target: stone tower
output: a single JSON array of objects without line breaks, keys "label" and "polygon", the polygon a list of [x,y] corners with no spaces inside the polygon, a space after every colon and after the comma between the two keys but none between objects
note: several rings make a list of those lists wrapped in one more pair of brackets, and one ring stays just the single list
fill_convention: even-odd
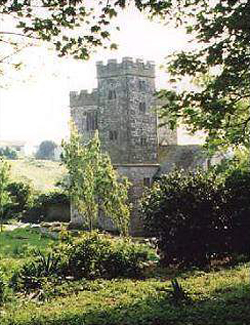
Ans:
[{"label": "stone tower", "polygon": [[[83,136],[87,140],[93,136],[95,130],[98,129],[103,150],[108,152],[111,158],[112,163],[117,169],[119,173],[129,178],[133,185],[131,191],[131,199],[135,206],[131,222],[131,234],[139,234],[141,229],[141,224],[136,212],[138,199],[142,194],[144,186],[149,186],[159,167],[158,162],[158,148],[157,115],[155,110],[156,102],[154,95],[155,91],[155,66],[153,62],[149,61],[145,64],[141,59],[134,62],[132,58],[125,57],[120,64],[115,60],[108,60],[106,65],[101,62],[97,62],[97,72],[98,88],[91,93],[83,90],[79,93],[75,92],[70,92],[70,99],[71,115],[79,131]],[[168,131],[168,144],[176,144],[177,140],[177,133]],[[72,222],[77,222],[77,217],[73,215]],[[107,229],[109,225],[105,225]]]},{"label": "stone tower", "polygon": [[154,99],[153,95],[155,91],[154,76],[155,78],[155,68],[153,63],[149,62],[145,64],[140,60],[136,60],[135,64],[131,58],[123,58],[122,62],[118,64],[116,60],[109,60],[107,65],[103,65],[101,61],[97,63],[97,73],[99,97],[99,105],[101,112],[98,127],[101,139],[105,149],[109,152],[112,162],[116,164],[139,163],[157,163],[157,123],[156,114],[153,109],[154,105]]}]

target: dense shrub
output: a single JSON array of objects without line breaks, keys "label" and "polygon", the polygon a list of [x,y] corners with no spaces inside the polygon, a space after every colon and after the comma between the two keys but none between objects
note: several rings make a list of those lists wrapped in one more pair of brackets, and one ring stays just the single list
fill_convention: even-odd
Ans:
[{"label": "dense shrub", "polygon": [[[24,214],[22,220],[25,222],[39,223],[43,221],[58,221],[65,222],[69,221],[70,200],[68,195],[64,193],[58,192],[51,192],[49,193],[43,193],[39,195],[35,198],[31,208]],[[64,206],[64,212],[63,214],[55,212],[52,216],[49,210],[59,206]]]},{"label": "dense shrub", "polygon": [[44,283],[49,279],[52,281],[63,279],[79,279],[83,278],[90,279],[100,278],[132,277],[136,277],[140,275],[145,262],[148,262],[149,252],[148,245],[136,244],[127,239],[114,239],[108,236],[101,235],[96,233],[88,233],[78,238],[71,239],[66,242],[62,242],[54,249],[54,253],[46,255],[40,254],[35,256],[33,260],[23,265],[23,267],[13,275],[11,283],[14,289],[20,291],[28,291],[41,289]]},{"label": "dense shrub", "polygon": [[36,252],[33,260],[23,265],[21,269],[13,274],[11,281],[11,285],[15,291],[24,291],[27,293],[33,290],[41,289],[43,285],[46,281],[45,279],[49,277],[57,278],[60,270],[60,258],[55,256],[54,254],[50,253],[46,255],[40,252]]},{"label": "dense shrub", "polygon": [[132,277],[140,275],[142,262],[148,261],[148,248],[144,245],[136,244],[127,239],[112,239],[111,237],[100,235],[96,233],[89,233],[74,241],[71,245],[67,245],[66,247],[62,246],[62,251],[66,257],[66,261],[64,269],[65,274],[73,276],[75,278],[94,278],[98,277],[113,278],[121,276],[125,276]]},{"label": "dense shrub", "polygon": [[204,173],[200,171],[193,173],[186,174],[182,171],[177,170],[169,174],[162,176],[155,184],[142,201],[141,209],[145,228],[153,236],[157,237],[158,246],[162,256],[162,260],[166,263],[203,264],[214,254],[218,255],[226,250],[220,239],[224,230],[225,224],[224,216],[220,213],[222,204],[221,195],[219,195],[218,187],[216,183],[215,177],[209,177]]},{"label": "dense shrub", "polygon": [[223,183],[218,183],[215,174],[212,172],[208,173],[199,171],[192,173],[186,174],[182,171],[175,171],[169,174],[162,176],[148,192],[144,197],[141,203],[141,209],[143,221],[146,231],[152,236],[156,236],[159,249],[162,257],[162,261],[167,264],[173,263],[203,265],[209,262],[211,258],[235,254],[243,254],[250,255],[250,172],[244,171],[236,170],[226,177]]},{"label": "dense shrub", "polygon": [[8,218],[17,217],[22,213],[26,211],[30,208],[32,201],[34,191],[30,185],[22,182],[13,182],[8,184],[7,189],[10,195],[11,199],[11,203],[8,204],[5,209],[5,214]]},{"label": "dense shrub", "polygon": [[227,223],[227,227],[228,241],[230,244],[230,248],[233,253],[240,254],[250,254],[250,171],[243,171],[239,169],[235,169],[226,179],[224,189],[225,203],[223,207],[224,209],[224,214],[228,217]]}]

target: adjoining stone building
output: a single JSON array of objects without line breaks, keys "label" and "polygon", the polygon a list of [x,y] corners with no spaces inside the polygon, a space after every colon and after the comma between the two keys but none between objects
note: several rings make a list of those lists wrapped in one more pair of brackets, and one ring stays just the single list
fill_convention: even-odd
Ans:
[{"label": "adjoining stone building", "polygon": [[[157,126],[156,99],[154,95],[155,91],[155,64],[151,61],[145,62],[139,59],[135,61],[131,58],[125,56],[120,64],[115,60],[108,60],[107,65],[100,62],[96,62],[98,87],[89,93],[85,90],[81,90],[80,93],[74,91],[70,92],[70,100],[71,116],[83,138],[87,140],[92,137],[96,129],[98,129],[102,147],[103,150],[108,152],[114,165],[120,174],[127,176],[133,185],[131,189],[131,199],[135,206],[131,221],[131,234],[139,234],[141,231],[141,223],[136,212],[136,206],[145,186],[149,186],[155,175],[160,173],[160,169],[161,165],[165,166],[168,159],[168,155],[161,154],[170,148],[177,148],[177,131],[172,131],[166,127],[159,133]],[[72,213],[71,220],[72,224],[82,222],[77,213]],[[171,161],[167,169],[169,171],[177,161]],[[108,222],[104,227],[113,228]],[[158,145],[164,142],[164,147]],[[160,138],[164,136],[164,141]]]}]

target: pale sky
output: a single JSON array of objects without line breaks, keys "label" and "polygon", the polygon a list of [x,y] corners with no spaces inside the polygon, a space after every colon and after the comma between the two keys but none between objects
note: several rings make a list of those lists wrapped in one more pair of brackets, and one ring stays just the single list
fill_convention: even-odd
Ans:
[{"label": "pale sky", "polygon": [[[105,62],[109,59],[116,59],[120,62],[122,57],[127,56],[156,61],[156,85],[158,89],[166,87],[167,75],[159,68],[164,62],[164,58],[173,51],[184,49],[189,46],[187,37],[183,31],[179,31],[169,27],[149,21],[133,8],[119,16],[120,31],[114,31],[112,41],[119,43],[119,50],[113,51],[98,49],[96,54],[87,62],[76,61],[72,59],[59,59],[54,52],[41,47],[31,48],[22,52],[20,58],[26,66],[20,71],[12,73],[7,76],[10,81],[7,89],[0,89],[0,140],[22,140],[32,143],[38,143],[44,140],[53,140],[60,143],[61,139],[66,137],[68,133],[69,107],[69,91],[73,90],[90,89],[96,87],[96,77],[95,62],[101,60]],[[182,136],[178,139],[182,143]],[[191,140],[192,144],[198,140]]]}]

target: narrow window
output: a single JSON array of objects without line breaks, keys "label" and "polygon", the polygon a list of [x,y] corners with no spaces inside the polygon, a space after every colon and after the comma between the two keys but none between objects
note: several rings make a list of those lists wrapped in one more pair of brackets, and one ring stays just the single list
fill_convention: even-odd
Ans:
[{"label": "narrow window", "polygon": [[139,105],[139,110],[144,113],[145,113],[146,109],[146,103],[144,102],[140,102]]},{"label": "narrow window", "polygon": [[141,146],[145,146],[147,142],[145,137],[141,137],[140,142]]},{"label": "narrow window", "polygon": [[116,141],[118,138],[118,132],[113,130],[114,131],[109,131],[109,139],[112,141]]},{"label": "narrow window", "polygon": [[114,90],[109,90],[108,97],[109,100],[116,99],[116,91]]},{"label": "narrow window", "polygon": [[144,80],[139,80],[139,90],[141,91],[145,91],[146,89],[146,81]]},{"label": "narrow window", "polygon": [[146,187],[150,187],[151,183],[151,181],[149,177],[145,177],[143,180],[143,185]]},{"label": "narrow window", "polygon": [[89,131],[96,130],[97,128],[97,113],[95,112],[87,112],[86,121],[86,127],[87,131]]}]

